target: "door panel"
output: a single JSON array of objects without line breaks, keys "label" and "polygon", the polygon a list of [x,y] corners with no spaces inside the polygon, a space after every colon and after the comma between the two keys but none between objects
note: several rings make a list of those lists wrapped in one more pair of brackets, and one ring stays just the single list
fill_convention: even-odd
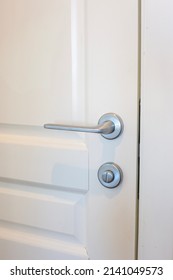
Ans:
[{"label": "door panel", "polygon": [[0,255],[0,259],[40,259],[68,259],[89,259],[85,248],[81,246],[81,242],[80,242],[72,236],[59,234],[48,231],[39,230],[34,228],[26,227],[22,225],[14,224],[13,223],[1,222],[0,225],[0,248],[1,246]]},{"label": "door panel", "polygon": [[[1,216],[0,214],[2,220],[19,224],[31,226],[36,228],[47,229],[53,232],[57,232],[72,235],[78,235],[76,231],[75,224],[80,221],[84,220],[84,209],[79,210],[82,203],[83,195],[78,194],[67,194],[63,192],[59,191],[58,193],[54,191],[49,192],[43,189],[41,194],[37,188],[33,191],[31,187],[22,186],[22,188],[15,188],[15,186],[11,187],[5,182],[1,184],[0,196],[1,210]],[[80,235],[78,239],[83,239]]]},{"label": "door panel", "polygon": [[[1,125],[0,152],[1,156],[4,160],[0,165],[0,175],[2,178],[13,179],[23,181],[67,188],[86,190],[88,189],[88,150],[86,144],[80,138],[72,137],[70,139],[59,137],[57,133],[47,133],[41,128],[18,126],[9,126]],[[66,173],[62,177],[62,172]]]},{"label": "door panel", "polygon": [[[0,47],[0,71],[1,75],[0,84],[2,99],[0,106],[0,221],[0,243],[2,247],[0,258],[9,259],[17,258],[22,259],[37,258],[46,259],[135,259],[136,229],[137,143],[138,77],[137,71],[138,45],[138,1],[112,0],[50,0],[22,1],[2,0],[0,4],[1,18],[0,36],[2,43]],[[114,140],[108,140],[96,134],[85,134],[74,132],[52,131],[43,129],[43,123],[57,123],[92,126],[96,125],[101,115],[110,112],[117,113],[123,119],[124,130],[120,137]],[[97,177],[98,168],[106,162],[114,162],[120,166],[123,171],[123,181],[116,189],[103,188]]]},{"label": "door panel", "polygon": [[63,121],[71,119],[72,109],[71,68],[71,29],[70,0],[53,0],[47,1],[38,0],[24,1],[18,0],[14,1],[8,0],[6,1],[1,1],[0,18],[0,35],[1,39],[0,52],[1,65],[0,69],[1,81],[1,87],[4,97],[0,105],[0,114],[1,122],[6,123],[17,124],[42,125],[46,120],[55,121],[55,115],[58,120],[62,120],[63,115]]}]

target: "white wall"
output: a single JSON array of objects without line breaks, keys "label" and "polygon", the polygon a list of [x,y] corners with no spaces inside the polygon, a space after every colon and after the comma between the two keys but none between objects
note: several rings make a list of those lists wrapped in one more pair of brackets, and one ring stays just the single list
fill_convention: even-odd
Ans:
[{"label": "white wall", "polygon": [[140,181],[140,205],[139,228],[139,259],[173,259],[173,0],[142,0],[142,7],[142,86],[141,99],[142,103],[141,114],[141,165],[140,172],[141,176]]}]

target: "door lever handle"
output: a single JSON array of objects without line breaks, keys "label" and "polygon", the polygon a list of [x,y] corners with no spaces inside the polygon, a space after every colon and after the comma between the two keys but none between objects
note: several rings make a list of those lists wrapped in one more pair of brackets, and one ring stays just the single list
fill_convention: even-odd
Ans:
[{"label": "door lever handle", "polygon": [[121,121],[120,117],[113,113],[109,113],[105,114],[100,118],[97,126],[90,127],[80,126],[65,125],[59,124],[46,124],[45,123],[44,128],[49,129],[59,130],[70,131],[83,132],[92,133],[96,133],[101,134],[104,138],[109,139],[114,139],[118,137],[121,134],[123,126],[122,119]]}]

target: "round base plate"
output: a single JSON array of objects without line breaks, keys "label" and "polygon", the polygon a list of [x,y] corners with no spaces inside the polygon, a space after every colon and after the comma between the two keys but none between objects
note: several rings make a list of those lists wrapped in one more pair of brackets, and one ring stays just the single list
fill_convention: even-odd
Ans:
[{"label": "round base plate", "polygon": [[108,114],[104,114],[99,120],[98,124],[101,124],[107,121],[112,121],[115,127],[115,129],[112,133],[108,134],[101,134],[104,138],[109,139],[114,139],[118,137],[121,133],[123,129],[123,123],[119,116],[115,115],[117,114],[111,113],[106,113]]}]

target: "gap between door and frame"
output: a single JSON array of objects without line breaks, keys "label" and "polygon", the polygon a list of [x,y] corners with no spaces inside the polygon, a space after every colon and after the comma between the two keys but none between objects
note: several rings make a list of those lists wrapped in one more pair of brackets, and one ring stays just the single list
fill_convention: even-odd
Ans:
[{"label": "gap between door and frame", "polygon": [[140,188],[140,134],[141,116],[141,24],[142,20],[141,15],[142,15],[141,6],[142,6],[141,3],[142,0],[138,0],[138,86],[137,84],[138,90],[138,116],[137,114],[138,122],[138,136],[137,134],[138,140],[138,145],[137,150],[138,148],[137,155],[138,155],[137,162],[137,192],[136,219],[136,239],[135,258],[137,261],[138,257],[138,243],[139,225],[139,206]]}]

